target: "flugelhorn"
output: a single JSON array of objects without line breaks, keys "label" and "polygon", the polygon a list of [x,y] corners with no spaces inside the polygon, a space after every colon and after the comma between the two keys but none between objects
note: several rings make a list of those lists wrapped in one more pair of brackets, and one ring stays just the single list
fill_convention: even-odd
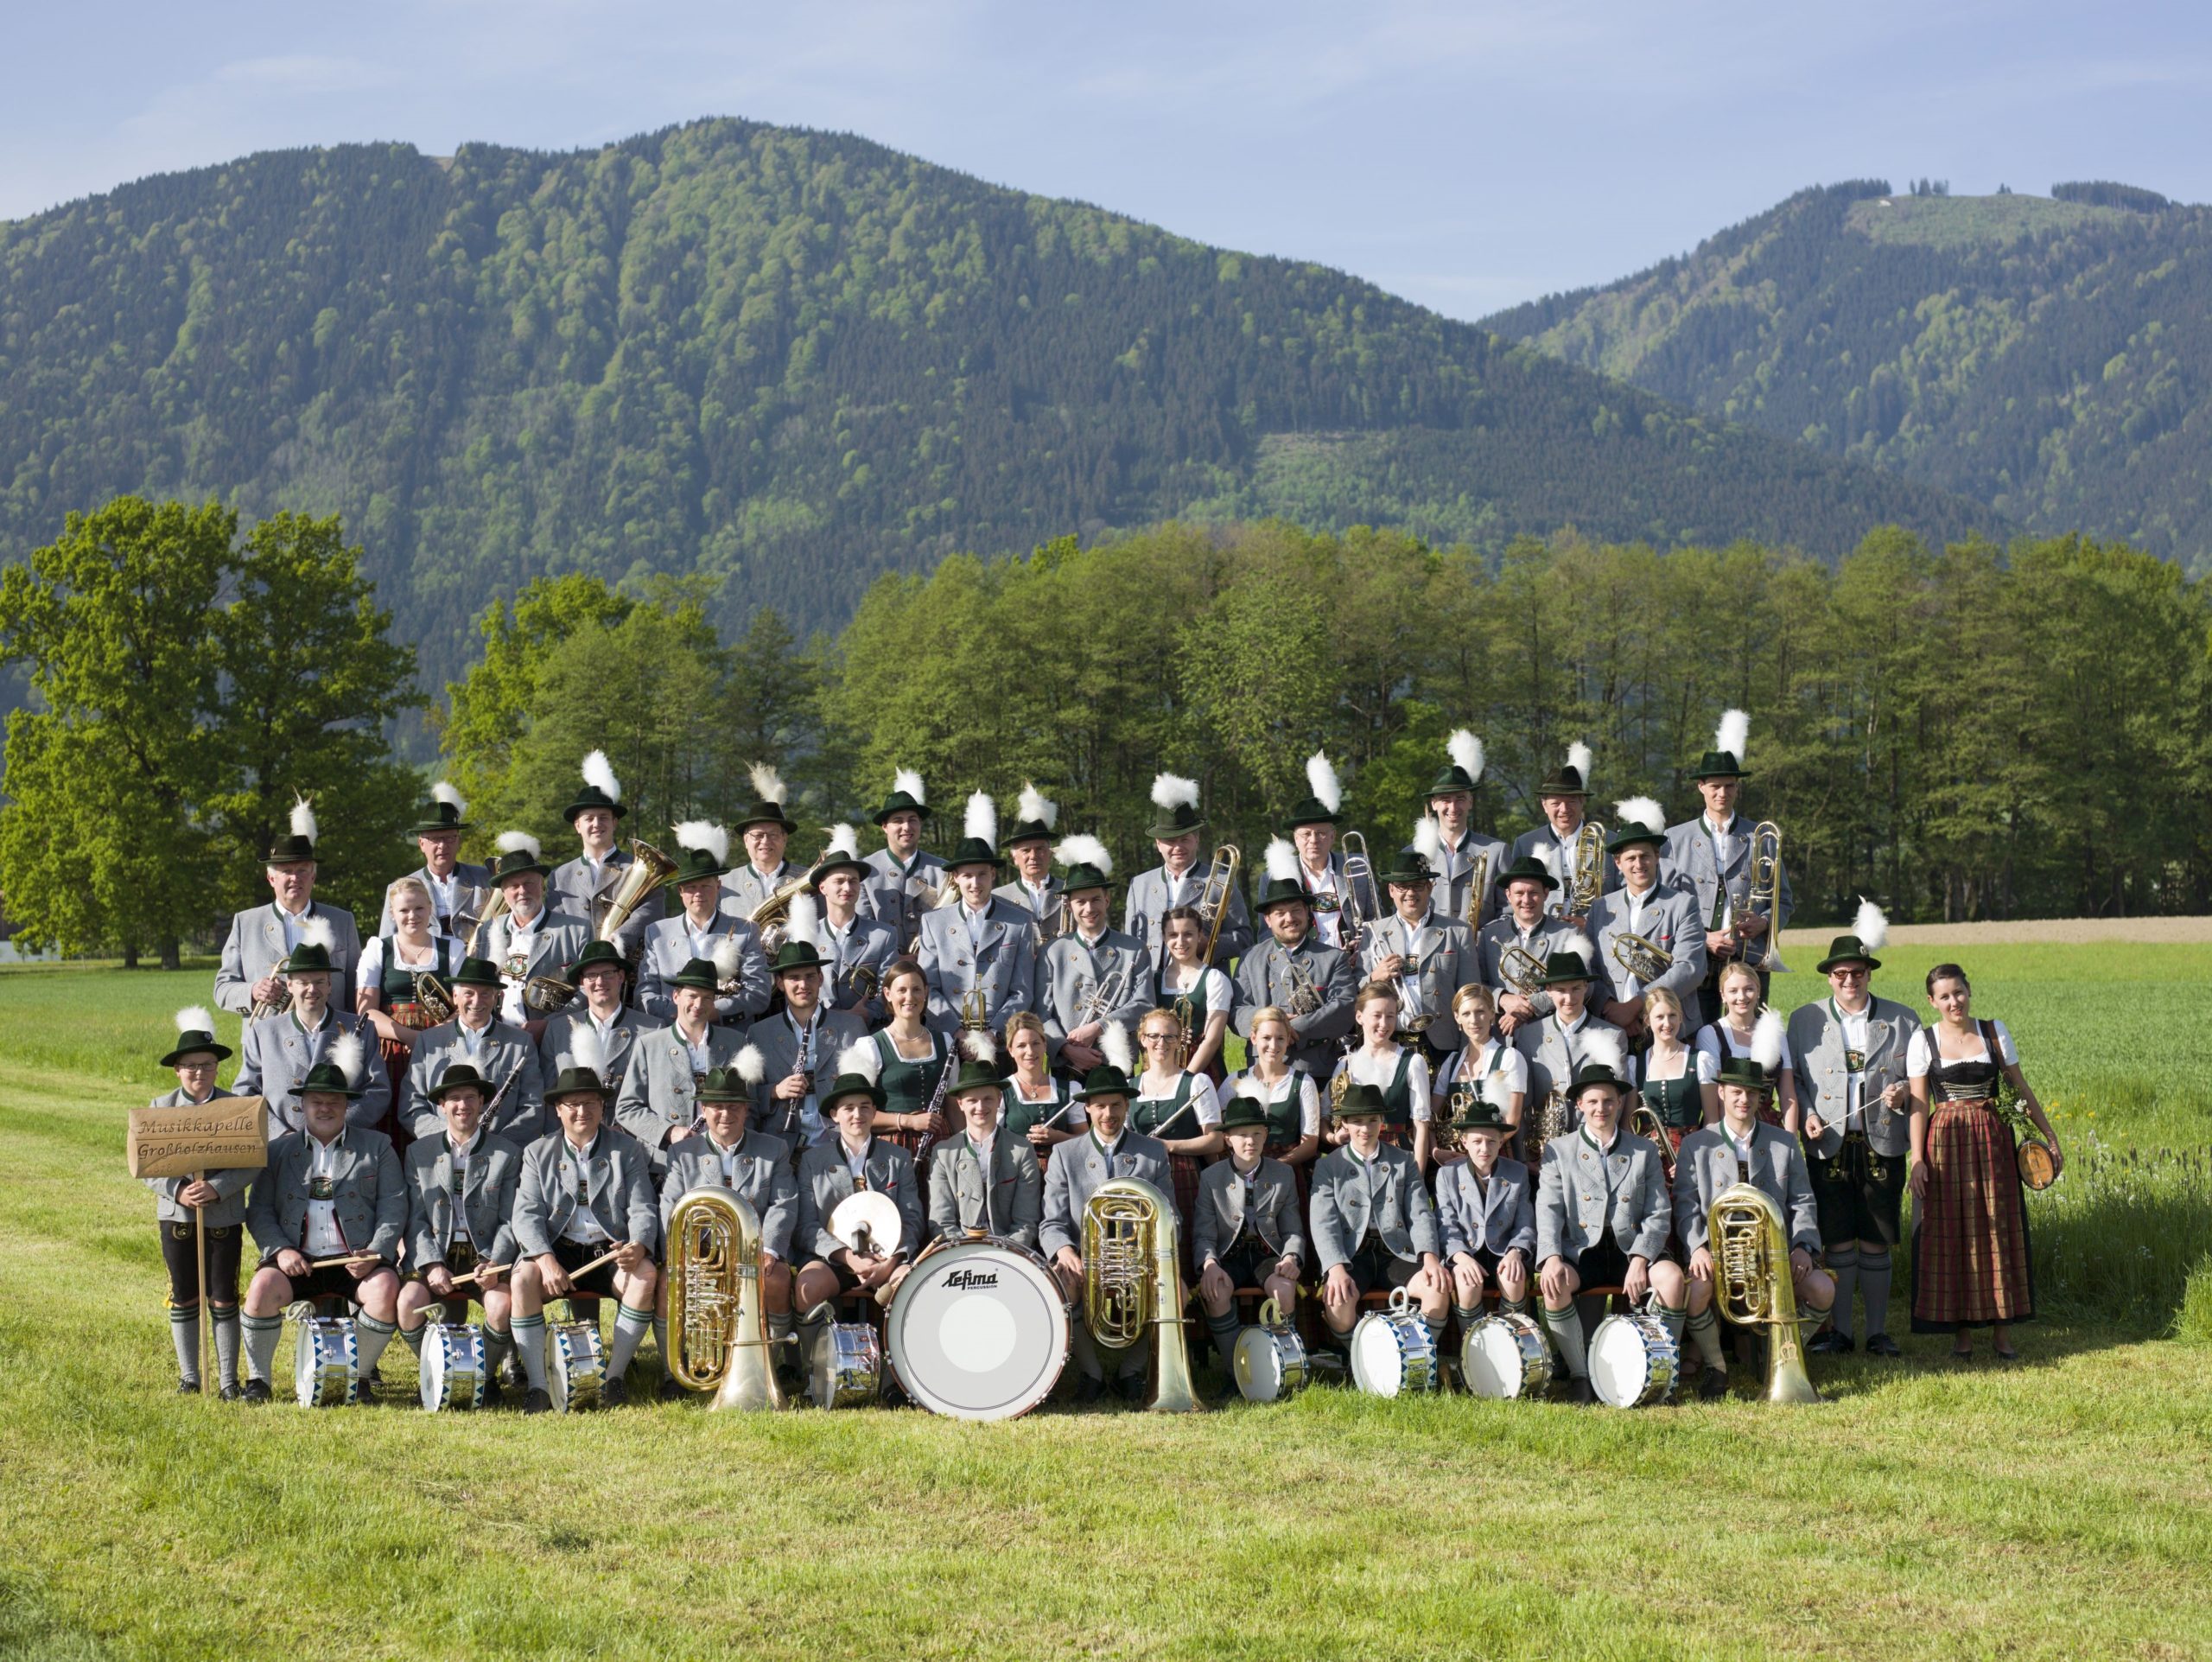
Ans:
[{"label": "flugelhorn", "polygon": [[1185,1343],[1184,1300],[1179,1270],[1179,1229],[1173,1206],[1158,1188],[1139,1179],[1112,1179],[1099,1186],[1085,1204],[1082,1228],[1084,1320],[1096,1345],[1122,1351],[1137,1344],[1149,1328],[1154,1335],[1154,1392],[1147,1409],[1154,1412],[1193,1412],[1201,1408],[1192,1383]]},{"label": "flugelhorn", "polygon": [[418,969],[412,975],[415,1003],[421,1008],[427,1028],[442,1025],[454,1019],[455,1009],[449,989],[434,971]]},{"label": "flugelhorn", "polygon": [[1631,1134],[1646,1138],[1656,1146],[1670,1190],[1675,1177],[1675,1153],[1672,1141],[1656,1111],[1639,1093],[1634,1099],[1629,1115],[1628,1128]]},{"label": "flugelhorn", "polygon": [[1772,1403],[1815,1403],[1821,1400],[1806,1370],[1786,1229],[1779,1207],[1765,1192],[1750,1183],[1738,1182],[1716,1197],[1707,1214],[1709,1248],[1714,1262],[1714,1296],[1720,1315],[1735,1325],[1767,1328],[1766,1398]]},{"label": "flugelhorn", "polygon": [[1516,942],[1506,942],[1500,951],[1499,977],[1508,989],[1524,998],[1534,997],[1540,990],[1548,968],[1544,960]]},{"label": "flugelhorn", "polygon": [[1738,955],[1746,966],[1769,973],[1785,972],[1786,967],[1781,960],[1776,936],[1776,900],[1779,882],[1782,834],[1775,822],[1761,821],[1751,832],[1749,856],[1750,882],[1745,912],[1765,919],[1769,927],[1763,935],[1742,938]]},{"label": "flugelhorn", "polygon": [[646,895],[666,882],[677,871],[675,863],[652,845],[639,839],[632,839],[632,863],[626,869],[613,894],[607,900],[607,909],[599,924],[594,939],[612,943]]},{"label": "flugelhorn", "polygon": [[1672,954],[1644,937],[1629,931],[1622,931],[1612,937],[1610,950],[1616,961],[1626,974],[1641,983],[1650,984],[1664,975],[1673,964]]},{"label": "flugelhorn", "polygon": [[747,914],[747,919],[760,933],[764,952],[772,957],[786,939],[789,914],[792,901],[812,888],[811,869],[775,889]]},{"label": "flugelhorn", "polygon": [[779,1409],[785,1404],[770,1360],[764,1297],[760,1281],[761,1230],[758,1214],[746,1198],[717,1186],[687,1190],[671,1213],[667,1233],[669,1370],[690,1391],[715,1392],[710,1409]]},{"label": "flugelhorn", "polygon": [[1224,844],[1216,847],[1196,907],[1206,927],[1205,946],[1198,962],[1211,966],[1224,920],[1230,907],[1242,861],[1241,852],[1236,846]]}]

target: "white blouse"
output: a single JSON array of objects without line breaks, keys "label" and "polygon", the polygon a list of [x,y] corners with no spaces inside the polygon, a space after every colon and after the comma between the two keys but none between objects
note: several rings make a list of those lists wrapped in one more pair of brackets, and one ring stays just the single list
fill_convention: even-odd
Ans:
[{"label": "white blouse", "polygon": [[1281,1079],[1271,1086],[1263,1082],[1249,1069],[1231,1077],[1225,1086],[1226,1097],[1247,1096],[1268,1107],[1281,1103],[1294,1090],[1299,1093],[1300,1136],[1318,1136],[1320,1129],[1319,1098],[1313,1079],[1303,1067],[1293,1067]]},{"label": "white blouse", "polygon": [[412,962],[397,953],[397,937],[374,936],[363,944],[355,975],[356,988],[378,988],[384,970],[387,942],[391,942],[397,964],[404,968],[435,970],[442,945],[447,948],[447,962],[456,970],[461,961],[461,943],[450,934],[433,932],[424,958]]},{"label": "white blouse", "polygon": [[[1201,971],[1199,984],[1203,995],[1202,1002],[1209,1020],[1215,1015],[1227,1016],[1230,1012],[1233,1003],[1231,986],[1227,975],[1217,968],[1206,967]],[[1191,991],[1189,984],[1181,979],[1184,971],[1171,963],[1166,967],[1162,977],[1164,1007],[1172,1008],[1175,997]],[[1203,1037],[1203,1027],[1196,1036]]]},{"label": "white blouse", "polygon": [[[1936,1061],[1932,1028],[1916,1028],[1909,1043],[1907,1056],[1907,1073],[1909,1079],[1927,1079]],[[1997,1035],[2000,1063],[2005,1066],[2018,1066],[2018,1054],[2011,1035],[2002,1020],[1991,1022]],[[1987,1046],[1978,1039],[1973,1051],[1966,1054],[1947,1059],[1953,1063],[1987,1059]]]},{"label": "white blouse", "polygon": [[1663,1080],[1655,1079],[1650,1071],[1651,1058],[1656,1052],[1648,1051],[1636,1060],[1638,1085],[1656,1082],[1666,1082],[1679,1079],[1688,1073],[1694,1073],[1701,1083],[1713,1082],[1705,1077],[1701,1066],[1703,1059],[1699,1052],[1686,1048],[1681,1054],[1681,1066],[1677,1072],[1665,1076]]},{"label": "white blouse", "polygon": [[[1484,1098],[1503,1108],[1503,1096],[1516,1092],[1525,1095],[1528,1086],[1528,1062],[1518,1049],[1494,1036],[1475,1054],[1471,1072],[1483,1083]],[[1433,1093],[1445,1097],[1465,1072],[1468,1072],[1471,1046],[1464,1046],[1449,1054],[1438,1072]]]},{"label": "white blouse", "polygon": [[[1374,1054],[1363,1047],[1338,1062],[1338,1071],[1346,1072],[1354,1083],[1368,1085],[1385,1092],[1396,1076],[1400,1056],[1406,1048],[1393,1045],[1386,1054]],[[1406,1074],[1411,1121],[1426,1124],[1433,1120],[1432,1085],[1428,1063],[1423,1055],[1414,1052]]]},{"label": "white blouse", "polygon": [[[1719,1072],[1725,1060],[1749,1055],[1751,1046],[1749,1038],[1739,1041],[1726,1023],[1710,1023],[1700,1029],[1695,1040],[1698,1081],[1702,1085],[1717,1083]],[[1794,1070],[1794,1057],[1785,1035],[1782,1044],[1779,1073],[1788,1073]]]}]

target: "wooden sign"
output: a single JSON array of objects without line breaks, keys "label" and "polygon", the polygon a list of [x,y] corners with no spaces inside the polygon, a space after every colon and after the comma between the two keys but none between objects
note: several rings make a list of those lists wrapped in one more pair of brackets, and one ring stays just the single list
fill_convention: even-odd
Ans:
[{"label": "wooden sign", "polygon": [[219,1098],[202,1106],[131,1109],[127,1135],[128,1168],[132,1178],[182,1177],[208,1170],[264,1168],[267,1164],[266,1105],[263,1097]]}]

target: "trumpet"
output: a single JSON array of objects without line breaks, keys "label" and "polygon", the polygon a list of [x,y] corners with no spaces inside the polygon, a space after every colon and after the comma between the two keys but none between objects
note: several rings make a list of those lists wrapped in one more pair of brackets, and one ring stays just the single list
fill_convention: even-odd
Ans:
[{"label": "trumpet", "polygon": [[1523,998],[1533,997],[1539,990],[1547,970],[1545,961],[1516,942],[1507,942],[1500,951],[1499,977],[1510,990]]},{"label": "trumpet", "polygon": [[1822,1400],[1807,1374],[1786,1232],[1780,1209],[1770,1196],[1752,1184],[1739,1182],[1725,1190],[1712,1204],[1707,1219],[1710,1249],[1714,1261],[1715,1304],[1723,1318],[1738,1326],[1768,1328],[1766,1398],[1776,1403],[1815,1403]]},{"label": "trumpet", "polygon": [[1095,984],[1086,977],[1083,982],[1073,1026],[1080,1028],[1100,1020],[1128,1001],[1130,987],[1131,964],[1123,961]]},{"label": "trumpet", "polygon": [[1586,819],[1578,831],[1573,844],[1572,867],[1562,897],[1561,909],[1563,915],[1586,918],[1603,894],[1605,873],[1605,826],[1595,821]]},{"label": "trumpet", "polygon": [[1179,1227],[1173,1204],[1153,1185],[1136,1179],[1112,1179],[1099,1186],[1086,1202],[1082,1224],[1084,1319],[1095,1341],[1104,1349],[1126,1350],[1139,1342],[1149,1328],[1154,1334],[1154,1393],[1148,1410],[1161,1413],[1197,1411],[1201,1406],[1192,1384],[1186,1347],[1184,1302],[1179,1268]]},{"label": "trumpet", "polygon": [[281,973],[271,973],[272,987],[268,998],[253,1001],[245,1018],[248,1023],[272,1016],[284,1013],[291,1008],[292,997],[289,986]]},{"label": "trumpet", "polygon": [[1774,936],[1775,907],[1779,882],[1782,837],[1779,827],[1772,821],[1761,821],[1753,828],[1749,844],[1750,884],[1745,909],[1748,914],[1765,918],[1770,927],[1761,936],[1740,938],[1739,955],[1745,966],[1773,974],[1785,971]]},{"label": "trumpet", "polygon": [[1209,966],[1212,964],[1225,917],[1230,907],[1242,862],[1241,851],[1235,845],[1223,844],[1217,846],[1196,907],[1207,930],[1205,949],[1198,961]]},{"label": "trumpet", "polygon": [[1343,895],[1339,920],[1339,946],[1345,951],[1357,951],[1364,933],[1384,914],[1363,833],[1347,830],[1339,839],[1343,850],[1341,882]]},{"label": "trumpet", "polygon": [[1641,983],[1649,984],[1656,981],[1671,967],[1674,956],[1644,937],[1628,931],[1623,931],[1613,937],[1611,946],[1611,955],[1626,974]]}]

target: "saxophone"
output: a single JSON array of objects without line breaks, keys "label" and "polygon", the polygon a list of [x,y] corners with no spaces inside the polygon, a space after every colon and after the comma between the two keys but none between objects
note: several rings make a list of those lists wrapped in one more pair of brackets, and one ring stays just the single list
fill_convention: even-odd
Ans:
[{"label": "saxophone", "polygon": [[1096,1343],[1109,1350],[1125,1350],[1141,1340],[1147,1327],[1155,1330],[1154,1391],[1148,1410],[1161,1413],[1193,1412],[1200,1408],[1190,1376],[1185,1328],[1184,1297],[1179,1270],[1179,1229],[1174,1207],[1158,1188],[1140,1179],[1112,1179],[1095,1190],[1084,1207],[1080,1251],[1084,1264],[1084,1320]]},{"label": "saxophone", "polygon": [[785,1403],[769,1359],[765,1304],[760,1281],[761,1226],[755,1210],[745,1198],[718,1186],[687,1190],[672,1209],[666,1234],[670,1373],[688,1390],[715,1392],[710,1409],[779,1409]]},{"label": "saxophone", "polygon": [[1785,1226],[1779,1207],[1765,1192],[1748,1182],[1738,1182],[1722,1192],[1712,1204],[1707,1219],[1710,1248],[1714,1260],[1716,1306],[1723,1318],[1738,1326],[1767,1328],[1766,1398],[1774,1403],[1815,1403],[1822,1400],[1807,1374]]}]

